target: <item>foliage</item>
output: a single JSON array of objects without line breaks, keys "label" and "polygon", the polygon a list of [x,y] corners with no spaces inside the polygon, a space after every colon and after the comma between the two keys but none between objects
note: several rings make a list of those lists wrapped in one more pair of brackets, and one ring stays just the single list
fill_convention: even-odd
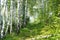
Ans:
[{"label": "foliage", "polygon": [[[20,33],[18,35],[14,32],[12,33],[12,35],[9,34],[7,34],[7,36],[5,38],[3,38],[3,40],[26,40],[27,39],[29,40],[30,38],[35,38],[35,40],[60,40],[60,34],[59,33],[60,33],[60,14],[57,13],[60,13],[60,10],[59,9],[60,9],[60,6],[59,6],[60,4],[59,1],[56,0],[28,0],[27,3],[28,4],[28,9],[29,9],[28,11],[29,11],[30,16],[33,16],[35,19],[34,19],[35,21],[33,23],[29,23],[29,20],[27,24],[26,27],[23,28],[20,28]],[[48,35],[51,34],[52,36],[48,37],[48,38],[39,38],[39,39],[36,39],[37,38],[37,35],[43,35],[44,36],[44,35]],[[36,17],[36,12],[38,14],[37,18],[35,18]],[[33,8],[34,6],[38,8]],[[12,27],[15,29],[15,26]],[[13,24],[15,24],[13,20]],[[10,4],[10,2],[8,4]],[[7,5],[10,6],[10,5]],[[44,1],[42,2],[42,1]],[[18,5],[16,4],[16,5]],[[15,31],[15,30],[14,30]],[[54,35],[55,34],[55,35]],[[58,34],[59,34],[59,35]]]}]

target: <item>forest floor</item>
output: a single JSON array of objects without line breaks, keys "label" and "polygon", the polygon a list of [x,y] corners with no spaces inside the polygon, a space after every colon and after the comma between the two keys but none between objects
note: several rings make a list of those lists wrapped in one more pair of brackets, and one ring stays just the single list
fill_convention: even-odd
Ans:
[{"label": "forest floor", "polygon": [[[26,27],[25,28],[21,28],[20,33],[21,34],[16,35],[16,33],[11,34],[13,35],[8,34],[4,39],[5,40],[9,40],[7,39],[12,40],[60,40],[60,33],[59,35],[60,31],[59,27],[60,29],[60,27],[48,26],[47,25],[45,26],[40,25],[41,23],[37,24],[32,25],[34,24],[30,25],[30,24]],[[54,26],[58,26],[60,25],[56,25]]]},{"label": "forest floor", "polygon": [[8,35],[4,38],[2,39],[5,40],[60,40],[60,18],[54,17],[57,18],[53,20],[54,22],[49,21],[52,23],[48,23],[44,22],[46,23],[41,22],[37,24],[30,24],[28,23],[26,27],[20,29],[20,33],[16,35],[16,32],[14,32],[11,34],[6,34]]}]

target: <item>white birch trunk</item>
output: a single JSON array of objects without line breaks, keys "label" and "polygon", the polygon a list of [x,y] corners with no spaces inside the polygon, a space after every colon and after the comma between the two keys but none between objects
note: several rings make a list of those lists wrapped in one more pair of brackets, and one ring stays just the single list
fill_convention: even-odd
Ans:
[{"label": "white birch trunk", "polygon": [[6,19],[6,25],[5,36],[7,34],[9,26],[8,14],[8,11],[7,0],[6,1],[5,5],[6,5],[5,9],[6,13],[5,11]]},{"label": "white birch trunk", "polygon": [[20,1],[22,0],[17,0],[17,34],[20,28]]},{"label": "white birch trunk", "polygon": [[3,38],[4,34],[5,22],[5,10],[6,4],[6,0],[4,0],[4,9],[2,13],[3,15],[3,24],[1,32],[1,38]]},{"label": "white birch trunk", "polygon": [[12,32],[12,19],[13,7],[13,0],[11,0],[10,11],[10,35]]}]

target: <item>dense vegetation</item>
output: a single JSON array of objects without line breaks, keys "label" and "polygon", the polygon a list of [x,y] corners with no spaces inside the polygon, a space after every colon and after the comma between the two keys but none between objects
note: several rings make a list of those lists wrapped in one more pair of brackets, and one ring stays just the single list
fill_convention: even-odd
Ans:
[{"label": "dense vegetation", "polygon": [[[3,5],[5,7],[6,6],[8,10],[7,11],[9,12],[5,12],[8,14],[8,19],[7,16],[3,15],[5,19],[2,20],[5,20],[6,23],[4,24],[4,22],[2,23],[5,25],[5,29],[3,30],[6,30],[7,26],[9,26],[8,30],[7,31],[7,32],[4,31],[6,35],[2,38],[0,38],[2,40],[60,40],[60,0],[7,0],[7,2],[5,6],[3,4],[2,7],[3,9]],[[10,22],[11,25],[8,25],[7,22],[9,22],[10,20],[11,24]],[[2,9],[1,10],[1,3],[0,6],[0,13]],[[1,35],[1,30],[0,33]],[[1,22],[0,24],[1,26]]]}]

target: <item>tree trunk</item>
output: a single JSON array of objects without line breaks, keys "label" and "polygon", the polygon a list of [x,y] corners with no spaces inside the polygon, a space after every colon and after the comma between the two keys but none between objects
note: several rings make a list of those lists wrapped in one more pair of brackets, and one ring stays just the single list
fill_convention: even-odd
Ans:
[{"label": "tree trunk", "polygon": [[25,8],[25,1],[27,0],[23,0],[23,5],[22,3],[23,9],[22,7],[23,15],[23,20],[22,27],[25,27],[26,25],[26,19]]},{"label": "tree trunk", "polygon": [[12,20],[13,8],[13,0],[11,0],[10,11],[10,35],[12,32]]}]

